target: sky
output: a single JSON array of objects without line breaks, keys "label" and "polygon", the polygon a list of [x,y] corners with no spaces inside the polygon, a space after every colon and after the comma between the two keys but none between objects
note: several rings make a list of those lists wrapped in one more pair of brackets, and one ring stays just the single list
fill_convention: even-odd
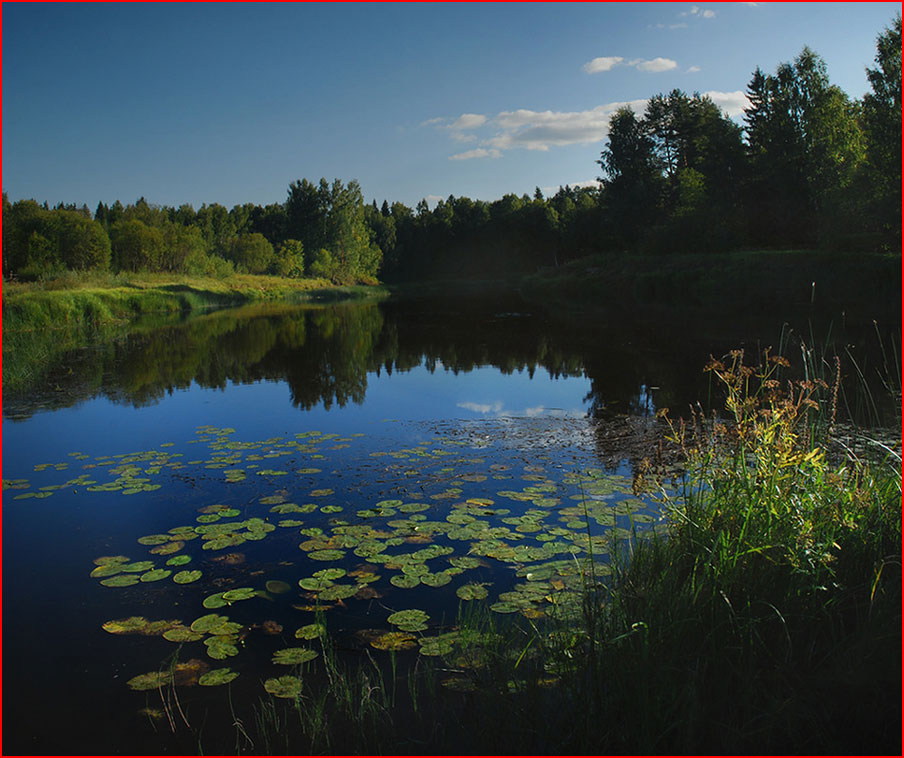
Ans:
[{"label": "sky", "polygon": [[559,186],[594,183],[611,115],[624,103],[642,112],[646,98],[675,89],[707,94],[733,118],[742,119],[746,87],[757,66],[769,74],[808,45],[825,59],[831,81],[855,99],[870,91],[865,69],[874,64],[876,38],[900,12],[901,3],[2,3],[2,186],[12,202],[25,197],[51,203],[130,203],[142,196],[152,203],[169,206],[284,202],[289,184],[297,179],[359,180],[366,201],[431,202],[453,195],[491,201],[507,193],[554,193]]}]

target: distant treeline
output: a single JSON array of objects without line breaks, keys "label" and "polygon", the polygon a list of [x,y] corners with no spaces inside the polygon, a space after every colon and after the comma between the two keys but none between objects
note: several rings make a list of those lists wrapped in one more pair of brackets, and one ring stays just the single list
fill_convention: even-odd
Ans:
[{"label": "distant treeline", "polygon": [[521,274],[597,252],[632,253],[715,252],[748,247],[793,247],[901,251],[901,16],[877,38],[876,68],[866,69],[872,90],[858,102],[830,83],[824,61],[808,48],[769,76],[758,68],[750,80],[743,128],[724,115],[709,97],[676,91],[651,97],[642,115],[623,107],[612,116],[607,144],[597,162],[604,173],[597,187],[563,188],[547,199],[538,187],[533,196],[508,194],[493,203],[449,195],[431,210],[424,199],[412,209],[399,202],[365,204],[358,181],[293,181],[285,202],[265,205],[159,207],[142,198],[130,205],[100,203],[93,214],[87,206],[60,205],[53,209],[29,199],[11,204],[3,194],[3,275],[32,280],[68,270],[154,271],[219,276],[237,272],[329,278],[338,283],[401,280]]}]

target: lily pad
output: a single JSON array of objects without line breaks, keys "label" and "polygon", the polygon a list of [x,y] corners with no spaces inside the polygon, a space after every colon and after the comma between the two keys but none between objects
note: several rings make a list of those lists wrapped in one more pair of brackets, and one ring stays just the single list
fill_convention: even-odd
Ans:
[{"label": "lily pad", "polygon": [[173,577],[173,581],[178,584],[187,584],[196,581],[202,577],[202,571],[198,570],[193,570],[191,571],[181,571],[176,573]]},{"label": "lily pad", "polygon": [[428,656],[442,656],[451,653],[453,649],[453,645],[452,641],[444,637],[429,637],[419,640],[420,648],[419,652],[423,655]]},{"label": "lily pad", "polygon": [[321,591],[319,595],[319,600],[323,600],[327,601],[338,600],[353,597],[360,589],[358,585],[342,585],[336,584]]},{"label": "lily pad", "polygon": [[344,577],[347,573],[345,569],[337,567],[330,567],[332,568],[322,569],[314,572],[313,577],[322,578],[329,580],[335,580]]},{"label": "lily pad", "polygon": [[201,604],[202,605],[209,610],[213,610],[215,608],[225,608],[228,604],[223,598],[223,592],[216,592],[212,595],[208,595]]},{"label": "lily pad", "polygon": [[127,684],[132,690],[141,691],[154,690],[172,682],[172,674],[168,671],[163,672],[150,672],[136,676],[128,680]]},{"label": "lily pad", "polygon": [[140,561],[138,562],[130,563],[122,566],[122,571],[129,573],[142,573],[154,568],[154,561]]},{"label": "lily pad", "polygon": [[100,584],[109,587],[125,587],[134,585],[139,583],[139,578],[134,574],[119,574],[114,576],[101,580]]},{"label": "lily pad", "polygon": [[250,599],[255,596],[256,592],[253,588],[247,587],[240,588],[236,588],[222,593],[222,599],[229,603]]},{"label": "lily pad", "polygon": [[418,576],[407,574],[397,574],[390,577],[390,583],[399,588],[412,588],[420,584],[420,579]]},{"label": "lily pad", "polygon": [[191,625],[192,630],[199,633],[206,633],[212,628],[223,622],[228,621],[228,617],[213,613],[202,616],[195,620]]},{"label": "lily pad", "polygon": [[477,600],[486,598],[488,596],[488,592],[485,586],[481,584],[464,584],[456,590],[456,595],[463,600]]},{"label": "lily pad", "polygon": [[427,628],[426,622],[430,618],[427,613],[419,609],[408,609],[391,614],[387,620],[390,624],[397,626],[402,630],[410,632],[421,631]]},{"label": "lily pad", "polygon": [[296,639],[301,639],[312,640],[325,635],[326,629],[323,624],[313,623],[300,628],[296,630],[295,635]]},{"label": "lily pad", "polygon": [[420,581],[425,585],[432,587],[438,587],[443,586],[451,582],[451,576],[447,573],[441,572],[439,573],[431,573],[420,576]]},{"label": "lily pad", "polygon": [[345,551],[334,549],[323,549],[321,550],[316,550],[308,553],[308,557],[314,560],[323,561],[334,561],[342,559],[345,555]]},{"label": "lily pad", "polygon": [[188,627],[181,626],[165,631],[163,634],[164,639],[173,642],[187,642],[199,640],[203,638],[202,634],[194,631]]},{"label": "lily pad", "polygon": [[172,574],[172,571],[167,569],[154,569],[141,575],[140,580],[142,582],[152,582],[159,581],[168,577]]},{"label": "lily pad", "polygon": [[280,580],[269,580],[264,584],[267,591],[273,594],[285,594],[291,592],[291,587],[287,582]]},{"label": "lily pad", "polygon": [[300,678],[291,676],[280,676],[282,677],[267,679],[264,683],[265,690],[276,697],[285,698],[297,698],[300,694],[302,690],[302,682]]},{"label": "lily pad", "polygon": [[164,534],[155,534],[141,537],[137,540],[139,544],[146,545],[160,545],[170,541],[170,535]]},{"label": "lily pad", "polygon": [[198,680],[198,684],[202,686],[217,686],[229,683],[239,676],[238,672],[233,672],[231,668],[227,668],[214,669],[202,675]]},{"label": "lily pad", "polygon": [[406,632],[388,632],[370,640],[370,645],[376,649],[394,651],[398,650],[411,649],[418,646],[416,638],[413,634]]},{"label": "lily pad", "polygon": [[275,652],[272,659],[272,663],[287,665],[293,665],[305,663],[319,656],[316,651],[305,648],[287,648]]},{"label": "lily pad", "polygon": [[235,646],[233,637],[215,637],[208,637],[203,643],[207,646],[207,651],[209,656],[214,659],[221,660],[238,654],[238,648]]},{"label": "lily pad", "polygon": [[188,563],[192,560],[191,556],[185,555],[179,555],[171,558],[167,560],[166,565],[171,566],[179,566],[184,565]]}]

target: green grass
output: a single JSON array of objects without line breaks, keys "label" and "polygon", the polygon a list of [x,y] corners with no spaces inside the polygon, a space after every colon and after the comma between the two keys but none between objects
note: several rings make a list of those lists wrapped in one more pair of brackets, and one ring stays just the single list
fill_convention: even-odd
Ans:
[{"label": "green grass", "polygon": [[324,279],[285,279],[270,276],[236,275],[224,279],[158,274],[114,274],[95,272],[68,272],[55,279],[32,283],[4,282],[2,300],[3,352],[3,386],[12,391],[42,375],[64,352],[99,339],[110,339],[140,321],[157,322],[191,312],[262,302],[320,302],[385,295],[385,290],[376,286],[336,286]]}]

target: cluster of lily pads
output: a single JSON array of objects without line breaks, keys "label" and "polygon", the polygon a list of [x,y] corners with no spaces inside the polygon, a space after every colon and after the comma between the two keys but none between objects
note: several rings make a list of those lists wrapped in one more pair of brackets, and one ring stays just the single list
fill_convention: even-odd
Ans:
[{"label": "cluster of lily pads", "polygon": [[[529,449],[482,434],[434,434],[397,450],[373,451],[361,437],[311,432],[253,442],[233,440],[234,429],[200,428],[192,445],[208,445],[209,455],[188,460],[186,452],[156,450],[91,459],[81,452],[71,455],[90,471],[66,482],[33,489],[27,479],[4,480],[4,489],[28,490],[15,497],[45,497],[63,490],[132,494],[151,491],[165,485],[150,478],[169,472],[172,482],[184,477],[223,476],[213,488],[224,503],[196,504],[184,523],[137,539],[148,554],[99,556],[90,573],[103,587],[140,589],[142,585],[183,584],[178,604],[208,611],[189,622],[132,617],[109,621],[102,628],[111,633],[156,636],[180,645],[197,645],[210,660],[237,657],[249,626],[214,612],[247,600],[288,598],[299,612],[330,612],[381,597],[390,609],[385,622],[396,630],[364,630],[367,644],[378,650],[415,649],[422,655],[450,655],[463,642],[460,631],[429,623],[428,614],[407,604],[398,593],[422,586],[446,593],[452,614],[456,603],[487,600],[493,612],[539,618],[555,608],[557,612],[576,611],[591,562],[594,577],[607,574],[606,556],[614,539],[629,537],[635,528],[648,528],[656,518],[650,502],[633,495],[630,478],[593,468],[589,453]],[[298,567],[295,584],[262,575],[257,585],[223,571],[239,545],[273,541],[272,555],[296,556],[280,565]],[[173,668],[133,677],[128,685],[139,691],[181,682]],[[296,697],[301,686],[296,672],[266,679],[265,689],[277,697]],[[274,652],[273,664],[299,666],[318,656],[310,647],[290,647]],[[182,673],[181,680],[208,686],[227,684],[240,674],[229,667],[202,671],[194,680]],[[314,640],[327,632],[322,625],[299,623],[295,639]],[[67,464],[41,464],[40,471],[68,470]],[[108,482],[93,480],[106,471]]]}]

